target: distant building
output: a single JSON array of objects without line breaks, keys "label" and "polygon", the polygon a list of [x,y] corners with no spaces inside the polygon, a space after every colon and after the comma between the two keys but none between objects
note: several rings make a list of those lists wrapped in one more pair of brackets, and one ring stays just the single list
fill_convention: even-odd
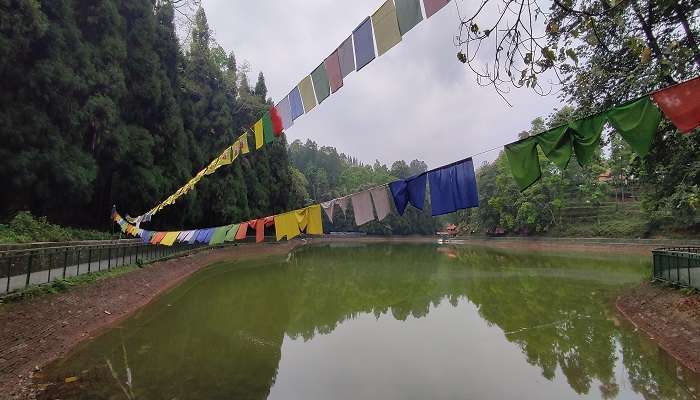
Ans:
[{"label": "distant building", "polygon": [[604,172],[598,175],[598,182],[606,182],[610,181],[613,177],[612,171],[613,170],[609,169]]}]

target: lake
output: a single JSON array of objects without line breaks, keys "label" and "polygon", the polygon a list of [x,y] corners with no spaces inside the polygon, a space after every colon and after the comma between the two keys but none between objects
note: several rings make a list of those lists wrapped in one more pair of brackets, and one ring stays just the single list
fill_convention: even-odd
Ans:
[{"label": "lake", "polygon": [[340,244],[306,246],[285,257],[211,265],[107,333],[79,346],[69,356],[48,366],[40,376],[47,389],[40,398],[83,399],[368,399],[601,399],[695,399],[698,388],[697,379],[621,319],[614,307],[614,299],[622,289],[639,284],[650,272],[650,258],[592,253],[538,253],[480,247],[427,244]]}]

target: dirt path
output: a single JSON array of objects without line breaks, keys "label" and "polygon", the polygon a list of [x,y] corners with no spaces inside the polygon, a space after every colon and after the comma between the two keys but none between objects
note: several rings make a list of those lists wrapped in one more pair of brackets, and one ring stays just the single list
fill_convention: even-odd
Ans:
[{"label": "dirt path", "polygon": [[645,283],[638,287],[627,291],[617,298],[616,305],[618,310],[631,322],[646,334],[670,355],[696,374],[700,374],[700,295],[684,295],[677,289],[654,284]]},{"label": "dirt path", "polygon": [[296,241],[277,244],[247,245],[202,251],[188,256],[155,263],[145,268],[76,288],[61,294],[48,295],[19,303],[6,305],[0,308],[0,399],[24,398],[28,396],[27,387],[34,369],[63,356],[77,344],[104,331],[155,299],[159,295],[172,288],[200,269],[215,262],[234,260],[266,255],[280,255],[285,254],[305,242]]}]

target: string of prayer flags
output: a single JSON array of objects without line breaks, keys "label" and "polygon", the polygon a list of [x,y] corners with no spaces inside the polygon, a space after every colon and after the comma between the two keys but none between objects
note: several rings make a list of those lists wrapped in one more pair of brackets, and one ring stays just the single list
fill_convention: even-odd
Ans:
[{"label": "string of prayer flags", "polygon": [[460,162],[439,168],[428,172],[428,178],[430,189],[432,212],[432,216],[437,216],[468,208],[478,207],[479,203],[476,181],[472,159],[469,158]]},{"label": "string of prayer flags", "polygon": [[303,103],[305,113],[309,113],[316,105],[316,100],[312,83],[312,79],[311,76],[307,76],[299,83],[298,87]]},{"label": "string of prayer flags", "polygon": [[340,62],[338,53],[340,52],[337,48],[336,50],[324,60],[324,64],[330,85],[330,92],[333,93],[337,92],[343,85],[343,78],[341,70]]},{"label": "string of prayer flags", "polygon": [[661,113],[648,96],[641,98],[585,118],[579,119],[505,146],[505,150],[511,169],[512,174],[521,191],[525,190],[541,178],[541,174],[537,146],[542,150],[546,157],[562,170],[567,168],[573,152],[581,166],[589,163],[595,153],[599,149],[602,130],[607,120],[635,152],[644,157],[649,153],[661,119]]},{"label": "string of prayer flags", "polygon": [[389,185],[394,201],[396,209],[399,215],[403,215],[408,204],[409,203],[418,209],[422,211],[425,199],[426,181],[426,174],[424,173],[418,175],[390,183]]},{"label": "string of prayer flags", "polygon": [[338,56],[340,65],[341,75],[343,79],[348,75],[355,70],[355,57],[353,43],[353,38],[351,34],[338,48]]},{"label": "string of prayer flags", "polygon": [[686,133],[700,126],[700,76],[690,80],[659,91],[653,94],[652,98],[662,111],[665,116],[682,132]]},{"label": "string of prayer flags", "polygon": [[279,137],[283,131],[284,128],[282,119],[280,114],[278,110],[274,105],[270,109],[270,114],[272,127],[274,136]]},{"label": "string of prayer flags", "polygon": [[388,189],[386,185],[370,189],[369,191],[371,195],[374,206],[377,216],[377,220],[380,221],[384,220],[391,212],[391,208],[390,203]]},{"label": "string of prayer flags", "polygon": [[401,32],[400,32],[397,18],[396,9],[392,0],[386,0],[384,4],[373,14],[371,18],[377,46],[378,55],[381,56],[401,41]]},{"label": "string of prayer flags", "polygon": [[370,17],[367,17],[353,32],[354,51],[356,59],[356,70],[359,71],[377,57],[375,56],[373,31]]},{"label": "string of prayer flags", "polygon": [[302,101],[301,95],[298,87],[294,87],[290,92],[288,96],[290,103],[290,108],[292,116],[292,121],[304,114],[304,107]]},{"label": "string of prayer flags", "polygon": [[446,5],[451,0],[423,0],[424,2],[425,10],[426,14],[426,18],[429,18],[436,13]]},{"label": "string of prayer flags", "polygon": [[322,235],[323,231],[321,215],[321,208],[319,204],[274,216],[274,222],[277,242],[284,238],[290,240],[297,236],[302,232],[312,235]]},{"label": "string of prayer flags", "polygon": [[422,14],[420,0],[396,0],[396,11],[399,28],[402,36],[424,19]]},{"label": "string of prayer flags", "polygon": [[363,225],[373,220],[374,220],[373,204],[372,203],[371,195],[369,191],[361,191],[363,192],[356,193],[350,196],[351,203],[352,203],[355,220],[356,225],[359,226]]},{"label": "string of prayer flags", "polygon": [[325,66],[325,63],[321,63],[311,74],[313,84],[316,97],[318,104],[321,104],[330,94],[330,88],[329,81]]}]

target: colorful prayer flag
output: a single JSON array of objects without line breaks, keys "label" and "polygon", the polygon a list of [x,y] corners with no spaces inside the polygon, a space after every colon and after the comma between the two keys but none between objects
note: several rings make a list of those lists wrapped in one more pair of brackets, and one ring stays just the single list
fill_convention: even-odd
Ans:
[{"label": "colorful prayer flag", "polygon": [[423,17],[421,7],[420,0],[396,0],[396,12],[401,35],[404,35],[417,24],[423,20]]},{"label": "colorful prayer flag", "polygon": [[266,112],[262,118],[263,124],[263,128],[264,138],[265,144],[273,143],[275,135],[271,116],[271,112]]},{"label": "colorful prayer flag", "polygon": [[343,77],[341,71],[339,58],[338,54],[338,50],[336,50],[324,60],[324,64],[330,85],[330,89],[331,93],[335,93],[338,90],[343,86]]},{"label": "colorful prayer flag", "polygon": [[351,34],[338,48],[338,55],[342,77],[344,78],[353,71],[355,70],[355,57],[353,45],[353,39]]},{"label": "colorful prayer flag", "polygon": [[292,120],[296,119],[300,116],[304,114],[304,108],[301,97],[300,92],[298,87],[293,88],[288,95],[290,103],[290,111],[291,109]]},{"label": "colorful prayer flag", "polygon": [[327,74],[325,67],[325,63],[321,63],[311,74],[312,79],[315,93],[317,100],[319,104],[323,101],[328,97],[330,93],[330,89],[329,82]]},{"label": "colorful prayer flag", "polygon": [[607,112],[607,116],[609,121],[617,131],[633,149],[636,152],[642,157],[646,157],[650,151],[661,119],[661,113],[651,100],[650,96],[649,96],[621,106],[614,107]]},{"label": "colorful prayer flag", "polygon": [[376,57],[374,47],[374,42],[373,31],[370,17],[367,17],[353,32],[353,36],[354,50],[356,58],[356,70],[359,71]]},{"label": "colorful prayer flag", "polygon": [[426,18],[429,18],[442,8],[448,3],[449,3],[449,0],[424,0],[425,11],[426,13]]},{"label": "colorful prayer flag", "polygon": [[282,120],[280,114],[278,110],[275,106],[271,106],[270,113],[272,125],[274,136],[280,136],[284,129]]},{"label": "colorful prayer flag", "polygon": [[504,146],[505,151],[513,177],[522,192],[541,178],[541,172],[537,148],[537,140],[532,136]]},{"label": "colorful prayer flag", "polygon": [[401,35],[397,19],[396,9],[392,0],[386,0],[384,4],[373,14],[371,18],[377,46],[378,55],[381,56],[401,41]]},{"label": "colorful prayer flag", "polygon": [[700,126],[700,76],[693,79],[654,93],[651,97],[661,109],[666,117],[682,132],[686,133]]},{"label": "colorful prayer flag", "polygon": [[428,172],[428,177],[430,188],[431,203],[433,216],[437,216],[468,208],[478,207],[479,203],[476,181],[472,159],[469,158],[455,164],[450,165]]},{"label": "colorful prayer flag", "polygon": [[299,83],[298,88],[303,102],[304,108],[304,112],[307,113],[311,111],[316,105],[316,99],[314,93],[311,76],[307,76]]},{"label": "colorful prayer flag", "polygon": [[276,107],[281,118],[282,124],[284,130],[289,129],[293,124],[291,105],[289,98],[289,96],[285,96],[277,105]]},{"label": "colorful prayer flag", "polygon": [[263,146],[264,142],[264,129],[263,122],[262,118],[256,122],[254,126],[255,146],[256,150],[260,149]]}]

